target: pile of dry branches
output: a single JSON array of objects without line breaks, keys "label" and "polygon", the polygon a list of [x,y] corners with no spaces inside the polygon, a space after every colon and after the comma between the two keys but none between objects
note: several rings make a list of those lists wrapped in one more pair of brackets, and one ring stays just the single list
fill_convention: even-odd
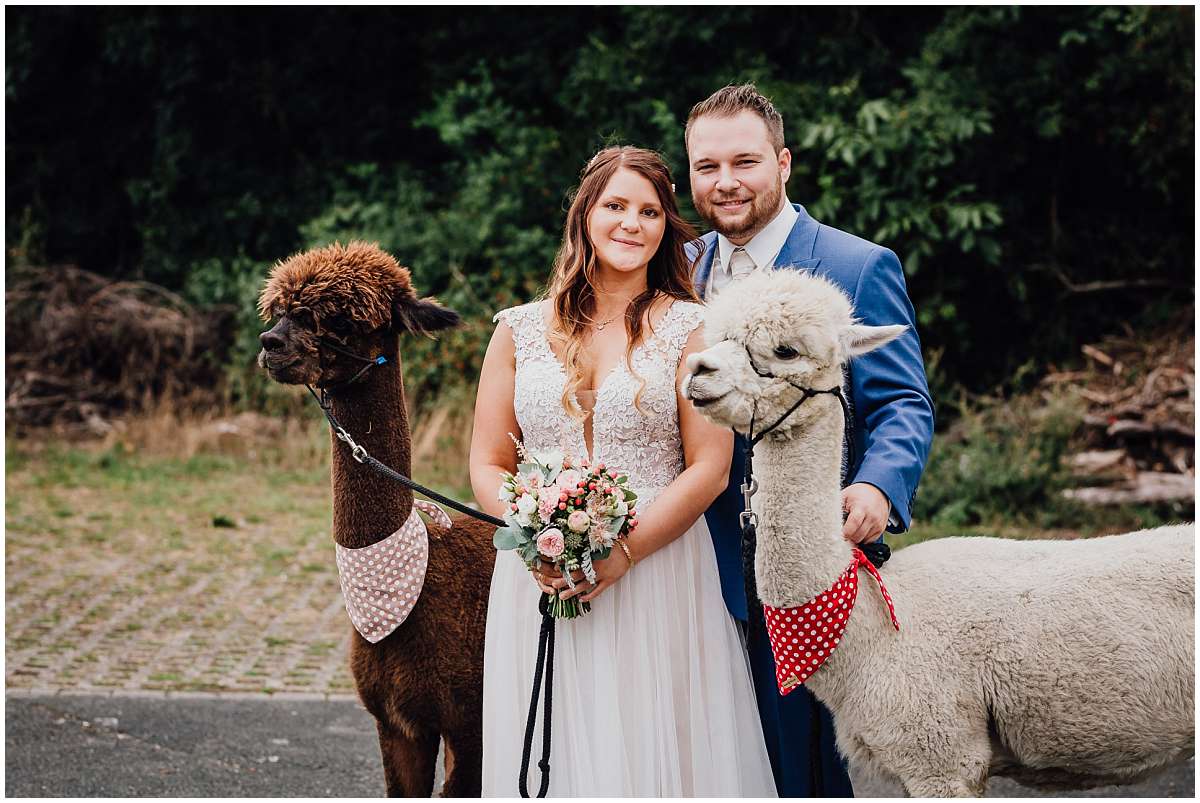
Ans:
[{"label": "pile of dry branches", "polygon": [[1195,495],[1195,395],[1194,338],[1189,320],[1152,337],[1137,337],[1133,332],[1081,347],[1086,363],[1080,370],[1051,372],[1042,383],[1071,388],[1087,402],[1083,448],[1068,459],[1071,470],[1091,486],[1066,491],[1069,496],[1085,503],[1110,504],[1191,501]]},{"label": "pile of dry branches", "polygon": [[144,281],[114,281],[70,265],[45,268],[17,268],[9,273],[6,289],[6,419],[9,426],[28,427],[55,425],[104,433],[111,418],[169,399],[186,405],[214,400],[222,385],[222,367],[234,338],[232,308],[197,311],[171,291]]}]

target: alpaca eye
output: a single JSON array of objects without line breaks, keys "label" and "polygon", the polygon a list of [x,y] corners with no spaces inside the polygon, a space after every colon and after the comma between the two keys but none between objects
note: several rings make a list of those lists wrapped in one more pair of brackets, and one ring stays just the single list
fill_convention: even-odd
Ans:
[{"label": "alpaca eye", "polygon": [[789,360],[794,359],[799,356],[799,353],[794,349],[789,346],[783,345],[775,346],[774,354],[778,359]]}]

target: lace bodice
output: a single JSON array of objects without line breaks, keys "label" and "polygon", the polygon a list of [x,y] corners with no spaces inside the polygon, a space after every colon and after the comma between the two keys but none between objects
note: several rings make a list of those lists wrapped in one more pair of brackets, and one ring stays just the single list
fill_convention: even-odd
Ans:
[{"label": "lace bodice", "polygon": [[[701,322],[702,306],[691,302],[675,301],[631,355],[632,366],[646,383],[639,402],[641,411],[633,404],[640,385],[622,358],[597,387],[592,423],[593,459],[626,472],[639,496],[639,508],[643,510],[684,468],[675,383],[677,367],[687,338]],[[567,377],[563,366],[551,349],[545,320],[538,302],[500,311],[494,318],[510,325],[514,336],[516,368],[514,406],[523,441],[529,450],[559,449],[579,457],[587,455],[584,423],[571,417],[563,407],[561,399]]]}]

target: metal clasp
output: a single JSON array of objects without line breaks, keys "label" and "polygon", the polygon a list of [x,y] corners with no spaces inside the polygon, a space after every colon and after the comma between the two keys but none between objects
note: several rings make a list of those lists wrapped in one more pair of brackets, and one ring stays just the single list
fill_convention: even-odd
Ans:
[{"label": "metal clasp", "polygon": [[751,498],[757,491],[759,486],[757,480],[751,476],[748,484],[744,481],[740,487],[743,497],[745,509],[749,510],[751,506]]},{"label": "metal clasp", "polygon": [[350,447],[352,452],[352,456],[358,463],[364,463],[365,459],[368,455],[366,449],[355,442],[351,436],[343,428],[338,427],[335,432],[336,436]]},{"label": "metal clasp", "polygon": [[757,480],[751,475],[748,483],[745,481],[741,484],[740,489],[742,493],[744,502],[744,509],[739,515],[740,526],[745,529],[748,523],[757,526],[757,515],[752,511],[751,498],[757,491],[759,486]]}]

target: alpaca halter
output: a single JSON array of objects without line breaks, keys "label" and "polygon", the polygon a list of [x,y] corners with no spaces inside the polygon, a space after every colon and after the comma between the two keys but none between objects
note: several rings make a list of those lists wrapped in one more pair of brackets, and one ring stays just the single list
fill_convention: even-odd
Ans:
[{"label": "alpaca halter", "polygon": [[340,584],[347,612],[356,630],[369,642],[377,643],[391,633],[407,619],[421,594],[429,557],[428,531],[418,512],[424,512],[440,527],[448,529],[452,526],[449,516],[435,504],[415,499],[410,515],[399,529],[385,539],[364,547],[351,549],[334,544]]},{"label": "alpaca halter", "polygon": [[858,592],[858,568],[864,567],[876,580],[888,609],[892,625],[900,631],[892,600],[877,569],[860,549],[854,548],[850,565],[827,590],[821,592],[803,606],[779,608],[763,604],[765,623],[776,665],[776,676],[780,695],[785,696],[808,680],[827,660],[839,644],[851,616]]},{"label": "alpaca halter", "polygon": [[365,357],[343,348],[326,338],[320,336],[319,341],[322,346],[342,355],[347,356],[364,363],[363,367],[348,380],[323,388],[322,392],[326,394],[331,390],[352,384],[357,381],[373,367],[386,365],[388,361],[386,357],[382,355],[372,358]]},{"label": "alpaca halter", "polygon": [[[755,446],[768,434],[777,428],[804,403],[809,399],[822,394],[834,395],[839,401],[843,411],[845,423],[845,432],[848,436],[852,428],[852,420],[846,399],[840,386],[821,390],[804,387],[785,377],[779,377],[768,371],[761,370],[755,362],[748,345],[741,344],[745,351],[751,367],[760,378],[781,379],[794,388],[801,391],[802,397],[769,426],[756,436],[754,432],[754,426],[757,415],[757,399],[754,403],[747,437],[749,441],[745,456],[745,466],[743,482],[740,489],[743,495],[744,509],[739,516],[739,522],[745,535],[749,527],[751,531],[757,526],[757,516],[752,510],[751,499],[758,489],[758,484],[753,475],[753,451]],[[850,452],[848,464],[853,465],[853,440],[848,438]]]}]

